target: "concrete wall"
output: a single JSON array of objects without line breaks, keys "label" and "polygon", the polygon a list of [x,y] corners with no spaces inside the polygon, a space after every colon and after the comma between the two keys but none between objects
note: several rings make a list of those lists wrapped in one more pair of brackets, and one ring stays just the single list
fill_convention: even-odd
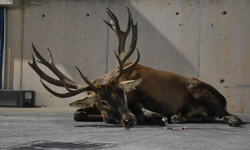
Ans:
[{"label": "concrete wall", "polygon": [[[138,42],[137,46],[140,50],[141,56],[140,64],[154,68],[174,72],[189,77],[195,77],[212,85],[222,93],[228,100],[228,110],[231,112],[250,112],[250,79],[248,76],[250,72],[250,56],[250,5],[248,0],[160,0],[132,0],[128,2],[134,19],[138,24],[139,29]],[[115,35],[102,20],[109,18],[105,12],[105,7],[108,7],[115,12],[120,21],[124,29],[127,21],[127,13],[122,0],[25,0],[22,8],[9,8],[8,11],[8,46],[12,51],[12,55],[13,89],[31,89],[37,92],[36,106],[66,106],[81,96],[65,99],[60,99],[53,96],[46,91],[39,82],[39,78],[28,65],[28,61],[31,61],[31,39],[44,57],[49,58],[46,49],[46,44],[51,49],[57,66],[67,75],[78,82],[84,84],[74,66],[78,66],[89,79],[94,79],[104,74],[115,66],[116,62],[113,51],[117,46],[117,41]],[[133,61],[136,57],[134,54],[129,61]]]}]

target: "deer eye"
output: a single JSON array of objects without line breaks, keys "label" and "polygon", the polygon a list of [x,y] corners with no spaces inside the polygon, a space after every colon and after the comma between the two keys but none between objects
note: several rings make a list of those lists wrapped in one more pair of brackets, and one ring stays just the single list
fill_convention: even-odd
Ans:
[{"label": "deer eye", "polygon": [[108,104],[106,101],[102,100],[100,102],[102,106],[107,106]]}]

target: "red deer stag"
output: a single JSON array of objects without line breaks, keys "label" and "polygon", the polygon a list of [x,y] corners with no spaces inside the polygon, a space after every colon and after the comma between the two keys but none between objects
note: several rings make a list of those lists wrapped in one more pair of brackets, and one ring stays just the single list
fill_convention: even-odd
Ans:
[{"label": "red deer stag", "polygon": [[[238,117],[227,112],[226,108],[226,99],[212,86],[197,79],[184,77],[170,72],[167,72],[150,68],[138,64],[132,69],[125,73],[119,78],[119,82],[141,78],[144,80],[137,86],[135,90],[126,93],[127,97],[128,107],[137,118],[137,122],[141,124],[154,123],[164,125],[166,120],[164,116],[170,119],[172,123],[191,122],[213,122],[217,117],[221,118],[223,117],[224,122],[232,126],[240,125],[243,122]],[[110,13],[111,23],[106,22],[118,36],[121,31],[116,16],[111,12]],[[97,84],[102,84],[109,80],[115,74],[115,69],[104,76],[94,80],[92,83]],[[92,111],[86,110],[81,110],[81,109],[75,113],[75,120],[87,120],[92,118],[90,114],[88,119],[85,114]],[[131,64],[124,61],[119,61],[123,68]],[[123,54],[123,48],[118,47],[119,56]],[[71,104],[73,107],[74,103]]]},{"label": "red deer stag", "polygon": [[[118,30],[119,26],[115,26],[106,22],[116,33],[118,38],[119,56],[115,53],[115,55],[119,62],[114,70],[114,72],[108,76],[102,77],[103,81],[101,84],[97,83],[98,84],[93,83],[87,79],[77,67],[76,68],[85,82],[89,85],[85,86],[79,84],[65,76],[55,65],[53,59],[51,52],[48,48],[48,50],[50,57],[50,62],[46,61],[40,54],[35,47],[31,41],[33,51],[32,56],[33,62],[29,64],[33,69],[41,78],[41,82],[44,87],[52,94],[58,97],[62,98],[71,97],[86,91],[88,91],[89,95],[80,100],[75,101],[70,105],[84,109],[90,109],[90,111],[92,107],[98,109],[98,115],[92,115],[91,120],[98,120],[103,119],[106,123],[114,121],[119,123],[123,126],[128,128],[134,126],[136,123],[136,117],[131,112],[128,108],[127,103],[125,92],[132,90],[141,83],[142,79],[130,80],[119,82],[119,78],[125,73],[129,71],[139,62],[140,56],[138,49],[137,50],[137,57],[136,61],[125,67],[122,66],[122,62],[124,62],[131,56],[134,51],[136,47],[137,39],[137,24],[134,24],[129,8],[127,6],[128,12],[128,19],[127,28],[125,32]],[[63,87],[69,92],[66,93],[59,93],[54,91],[47,86],[43,81],[44,80],[51,84],[56,86]],[[59,79],[55,79],[46,74],[45,72],[40,69],[36,62],[37,62],[45,66],[53,72]],[[130,47],[127,51],[124,50],[126,39],[130,31],[130,28],[132,28],[132,39]],[[114,16],[114,15],[107,7],[107,12],[110,16]],[[114,19],[113,20],[118,24],[118,20]],[[101,114],[101,119],[100,116],[100,112]],[[117,29],[113,28],[117,27]]]},{"label": "red deer stag", "polygon": [[[118,50],[119,54],[119,58],[116,54],[119,63],[118,67],[107,74],[89,83],[89,81],[86,83],[100,86],[101,85],[105,85],[113,81],[114,77],[117,77],[115,83],[116,84],[128,81],[134,82],[134,80],[143,79],[140,84],[138,83],[134,91],[128,90],[126,92],[128,107],[136,117],[138,123],[141,124],[154,123],[164,125],[167,119],[163,116],[170,118],[173,123],[177,123],[189,121],[194,122],[209,122],[213,121],[218,117],[224,117],[224,121],[231,126],[235,126],[240,124],[243,122],[238,117],[227,112],[225,108],[226,106],[226,99],[214,88],[210,85],[194,78],[188,78],[169,72],[157,70],[133,63],[124,63],[130,55],[125,55],[132,51],[124,51],[124,45],[127,34],[128,28],[127,28],[126,32],[121,31],[117,17],[108,9],[108,13],[111,19],[111,23],[105,21],[116,34],[119,40]],[[100,111],[105,122],[110,122],[106,118],[112,118],[115,114],[108,113],[106,108],[103,104],[101,109],[99,103],[92,104],[93,108],[88,105],[88,100],[84,99],[71,103],[70,105],[82,108],[77,111],[74,116],[76,121],[80,121],[95,120],[101,117]],[[131,24],[133,35],[137,32],[137,28]],[[44,85],[46,89],[56,96],[60,96]],[[129,71],[122,71],[124,67],[132,66]],[[74,92],[68,89],[69,84],[64,83],[59,86],[64,86],[64,84],[69,91]],[[129,16],[129,20],[133,21],[129,9],[128,8]],[[42,77],[40,71],[35,71]],[[118,99],[116,105],[120,106]],[[90,91],[92,90],[86,89],[84,91]],[[89,96],[94,93],[89,92]],[[125,123],[120,123],[124,126]],[[107,93],[111,93],[108,90]],[[109,105],[106,101],[106,105]],[[130,26],[128,22],[128,26]]]}]

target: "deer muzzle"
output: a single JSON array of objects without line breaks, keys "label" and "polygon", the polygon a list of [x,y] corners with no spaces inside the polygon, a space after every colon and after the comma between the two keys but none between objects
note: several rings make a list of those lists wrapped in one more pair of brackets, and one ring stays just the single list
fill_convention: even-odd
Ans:
[{"label": "deer muzzle", "polygon": [[121,123],[120,121],[122,127],[131,128],[132,127],[137,123],[135,115],[131,113],[129,113],[125,115],[122,117]]}]

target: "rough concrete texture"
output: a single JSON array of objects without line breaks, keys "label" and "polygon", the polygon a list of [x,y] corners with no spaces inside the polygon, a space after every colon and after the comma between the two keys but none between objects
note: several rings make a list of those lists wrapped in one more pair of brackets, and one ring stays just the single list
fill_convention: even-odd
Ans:
[{"label": "rough concrete texture", "polygon": [[[52,150],[65,149],[70,149],[75,150],[82,149],[86,150],[101,149],[107,149],[114,150],[118,149],[125,150],[129,149],[144,150],[159,150],[166,149],[177,150],[188,149],[193,150],[212,149],[221,150],[219,149],[234,150],[246,150],[250,148],[250,114],[237,114],[240,118],[244,120],[245,124],[240,127],[230,127],[219,120],[214,123],[197,123],[169,124],[165,128],[161,126],[141,126],[137,125],[129,130],[127,130],[117,125],[108,124],[101,122],[75,122],[72,117],[75,110],[74,108],[66,107],[61,108],[0,108],[0,149],[17,150],[25,150],[48,149]],[[180,127],[186,127],[186,130],[181,130]]]}]

